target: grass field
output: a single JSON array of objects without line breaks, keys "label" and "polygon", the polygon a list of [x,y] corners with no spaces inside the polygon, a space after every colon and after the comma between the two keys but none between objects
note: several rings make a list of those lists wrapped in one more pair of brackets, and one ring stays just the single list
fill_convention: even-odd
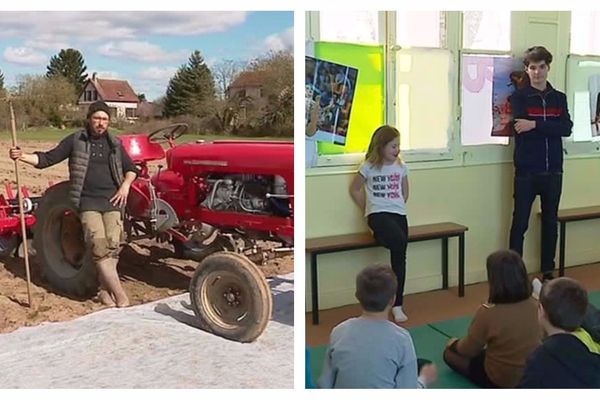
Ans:
[{"label": "grass field", "polygon": [[[65,137],[76,130],[75,128],[62,130],[55,128],[38,128],[29,130],[17,132],[17,142],[31,140],[35,141],[58,142]],[[210,135],[194,134],[188,133],[179,138],[176,143],[185,143],[192,142],[196,140],[203,140],[207,141],[216,140],[248,140],[267,141],[271,140],[278,141],[293,141],[292,137],[287,138],[275,137],[243,137],[228,135]],[[0,131],[0,141],[10,141],[12,138],[10,131]],[[121,131],[111,129],[111,132],[117,133],[117,135],[125,133],[132,133],[129,131]]]}]

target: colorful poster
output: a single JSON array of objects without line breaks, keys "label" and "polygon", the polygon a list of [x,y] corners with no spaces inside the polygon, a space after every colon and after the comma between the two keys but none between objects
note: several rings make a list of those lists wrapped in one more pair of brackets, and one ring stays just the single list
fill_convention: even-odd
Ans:
[{"label": "colorful poster", "polygon": [[590,108],[592,137],[596,137],[600,136],[600,75],[596,74],[589,77],[588,83],[588,87],[590,95]]},{"label": "colorful poster", "polygon": [[526,82],[526,76],[521,61],[508,57],[493,57],[493,76],[492,99],[492,125],[491,136],[512,136],[513,132],[512,119],[512,111],[509,98],[518,87]]},{"label": "colorful poster", "polygon": [[332,143],[340,145],[345,145],[358,74],[358,69],[343,65],[321,60],[306,56],[305,97],[305,111],[306,133],[307,139]]}]

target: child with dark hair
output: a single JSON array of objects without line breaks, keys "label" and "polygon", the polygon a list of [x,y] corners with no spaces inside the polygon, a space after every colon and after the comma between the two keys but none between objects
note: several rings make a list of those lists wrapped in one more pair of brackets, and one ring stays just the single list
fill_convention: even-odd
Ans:
[{"label": "child with dark hair", "polygon": [[322,388],[411,388],[424,387],[432,383],[436,378],[437,372],[431,363],[423,362],[422,375],[418,380],[418,364],[412,339],[408,331],[388,320],[389,312],[394,302],[397,286],[397,282],[393,272],[388,266],[375,265],[366,268],[357,275],[356,282],[356,296],[364,310],[359,318],[351,318],[339,324],[332,330],[329,347],[325,357],[323,370],[317,385]]},{"label": "child with dark hair", "polygon": [[515,387],[521,379],[527,357],[539,346],[541,335],[540,329],[536,321],[537,309],[536,301],[531,298],[532,290],[525,266],[519,254],[510,250],[500,250],[489,255],[487,259],[487,274],[489,286],[489,295],[488,302],[481,305],[477,311],[470,325],[467,336],[461,339],[451,338],[444,352],[444,360],[452,369],[469,379],[479,386],[487,388],[501,387],[508,388]]},{"label": "child with dark hair", "polygon": [[542,213],[541,256],[540,269],[544,280],[550,280],[554,277],[556,245],[558,234],[558,224],[557,215],[562,192],[563,172],[563,137],[571,136],[573,124],[569,114],[566,95],[553,87],[547,80],[553,58],[552,54],[543,46],[532,46],[525,51],[523,62],[528,79],[521,88],[511,95],[510,101],[514,125],[514,153],[513,157],[515,170],[513,192],[513,213],[510,233],[509,248],[523,255],[524,236],[528,228],[532,205],[536,197],[540,196]]},{"label": "child with dark hair", "polygon": [[593,353],[576,334],[581,327],[588,310],[588,303],[587,292],[578,282],[570,278],[563,277],[546,282],[541,289],[538,316],[539,323],[547,336],[540,347],[536,349],[528,360],[523,377],[518,386],[524,388],[600,388],[600,354]]}]

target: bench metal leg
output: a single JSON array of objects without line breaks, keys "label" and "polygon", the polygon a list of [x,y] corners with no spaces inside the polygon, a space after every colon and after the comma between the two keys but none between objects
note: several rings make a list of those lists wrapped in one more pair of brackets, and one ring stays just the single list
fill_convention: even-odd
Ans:
[{"label": "bench metal leg", "polygon": [[448,237],[443,237],[442,240],[442,288],[444,289],[448,289]]},{"label": "bench metal leg", "polygon": [[563,277],[565,273],[565,261],[566,239],[566,222],[561,220],[560,225],[560,233],[559,256],[559,277]]},{"label": "bench metal leg", "polygon": [[312,319],[313,325],[319,324],[319,315],[318,292],[318,288],[317,265],[317,253],[311,253],[311,280],[312,302]]},{"label": "bench metal leg", "polygon": [[465,243],[464,232],[459,235],[459,266],[458,264],[459,272],[459,297],[464,297],[465,271],[464,272],[465,266]]}]

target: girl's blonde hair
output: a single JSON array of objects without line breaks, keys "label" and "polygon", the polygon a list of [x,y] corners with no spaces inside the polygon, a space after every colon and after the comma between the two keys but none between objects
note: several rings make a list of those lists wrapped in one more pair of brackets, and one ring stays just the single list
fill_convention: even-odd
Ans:
[{"label": "girl's blonde hair", "polygon": [[380,169],[383,165],[383,155],[382,157],[383,148],[390,142],[395,139],[400,137],[399,131],[394,127],[387,125],[383,125],[375,130],[373,134],[366,154],[365,159],[375,167]]}]

